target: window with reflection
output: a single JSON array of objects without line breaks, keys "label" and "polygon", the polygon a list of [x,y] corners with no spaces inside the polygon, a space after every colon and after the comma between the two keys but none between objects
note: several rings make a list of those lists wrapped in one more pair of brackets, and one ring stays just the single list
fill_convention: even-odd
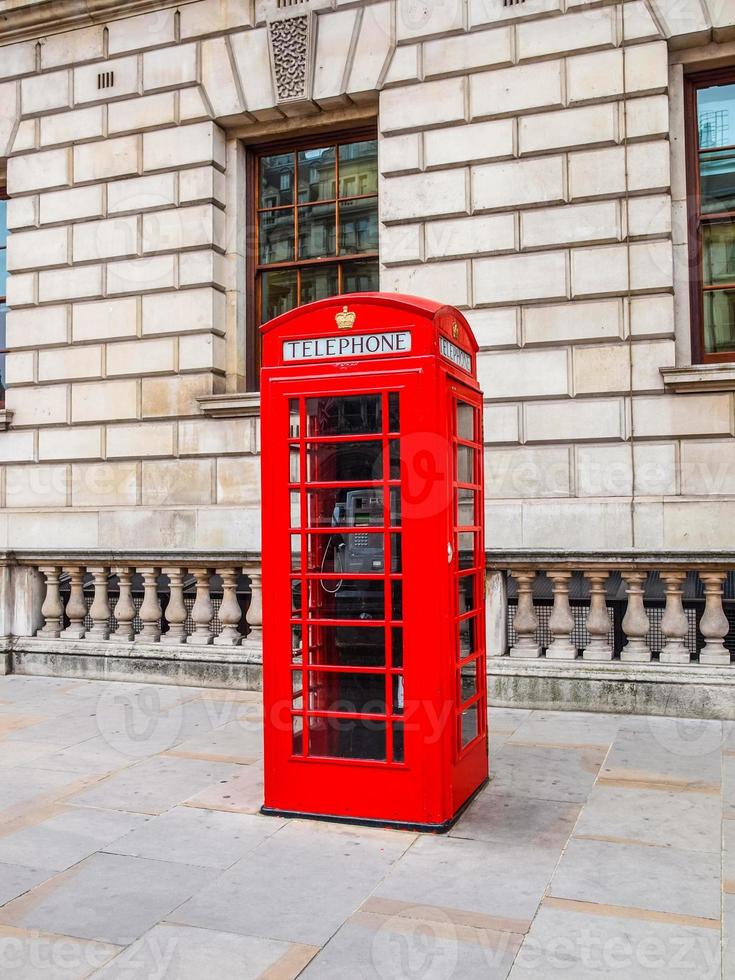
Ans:
[{"label": "window with reflection", "polygon": [[735,69],[691,76],[689,81],[690,245],[692,260],[692,358],[694,362],[735,360]]},{"label": "window with reflection", "polygon": [[8,236],[7,219],[7,197],[5,187],[0,185],[0,405],[4,405],[5,399],[6,371],[6,328],[7,306],[6,302],[7,290],[7,240]]},{"label": "window with reflection", "polygon": [[299,305],[338,294],[378,290],[378,192],[377,139],[363,136],[304,147],[285,147],[260,153],[256,160],[257,204],[255,249],[257,326]]}]

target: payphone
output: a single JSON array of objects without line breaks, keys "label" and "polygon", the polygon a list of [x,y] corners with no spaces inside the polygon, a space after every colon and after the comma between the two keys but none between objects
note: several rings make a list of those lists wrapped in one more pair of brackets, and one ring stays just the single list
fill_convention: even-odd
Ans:
[{"label": "payphone", "polygon": [[262,414],[263,544],[263,674],[265,717],[265,812],[364,822],[445,831],[487,777],[482,397],[476,378],[476,343],[464,316],[453,308],[418,298],[379,294],[356,294],[317,302],[285,314],[263,326]]}]

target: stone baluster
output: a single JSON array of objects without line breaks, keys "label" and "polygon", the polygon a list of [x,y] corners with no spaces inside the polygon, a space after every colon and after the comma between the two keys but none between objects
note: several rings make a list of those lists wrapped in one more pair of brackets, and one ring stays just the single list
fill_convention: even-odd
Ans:
[{"label": "stone baluster", "polygon": [[112,640],[127,642],[134,640],[134,632],[133,621],[135,617],[135,608],[132,598],[132,581],[133,569],[129,567],[118,567],[113,570],[118,579],[119,596],[114,609],[114,616],[118,624],[116,629],[111,635]]},{"label": "stone baluster", "polygon": [[574,627],[574,621],[569,602],[569,583],[572,573],[568,571],[560,571],[554,570],[546,573],[553,585],[554,604],[549,620],[549,628],[552,635],[552,640],[546,651],[546,657],[550,659],[571,660],[576,659],[577,651],[571,640],[571,634]]},{"label": "stone baluster", "polygon": [[700,631],[705,640],[705,644],[700,652],[699,659],[701,664],[720,665],[726,665],[730,663],[730,654],[723,642],[729,631],[729,623],[722,606],[722,585],[726,577],[725,572],[700,572],[700,577],[705,587],[705,610],[700,621]]},{"label": "stone baluster", "polygon": [[648,573],[644,571],[628,571],[623,574],[626,583],[627,605],[626,612],[622,621],[622,627],[628,641],[621,652],[621,661],[628,662],[649,662],[652,657],[651,651],[647,641],[650,625],[644,604],[644,586]]},{"label": "stone baluster", "polygon": [[48,638],[58,638],[62,632],[64,609],[60,594],[59,583],[61,568],[57,566],[43,566],[39,568],[46,580],[46,593],[41,609],[41,613],[44,619],[44,625],[36,634]]},{"label": "stone baluster", "polygon": [[186,642],[186,636],[185,623],[187,616],[183,595],[183,570],[179,568],[164,568],[163,572],[169,578],[169,599],[166,609],[166,620],[169,626],[168,632],[162,635],[161,642],[165,644],[181,644]]},{"label": "stone baluster", "polygon": [[66,607],[66,614],[71,624],[61,632],[61,638],[73,640],[84,638],[86,630],[84,622],[87,612],[83,589],[84,569],[80,567],[71,567],[63,569],[70,575],[70,595]]},{"label": "stone baluster", "polygon": [[236,594],[237,578],[237,571],[233,569],[218,569],[216,574],[221,577],[223,585],[223,596],[219,611],[219,619],[223,627],[222,633],[213,640],[216,645],[239,645],[242,640],[242,635],[237,628],[242,617],[242,611]]},{"label": "stone baluster", "polygon": [[135,642],[159,642],[161,635],[160,626],[161,608],[158,596],[158,569],[153,566],[140,569],[144,583],[144,596],[142,604],[138,612],[142,625],[141,631],[135,638]]},{"label": "stone baluster", "polygon": [[94,598],[89,613],[93,621],[92,627],[86,634],[87,640],[107,640],[110,632],[109,628],[110,608],[108,596],[108,570],[102,566],[89,568],[93,576],[94,588]]},{"label": "stone baluster", "polygon": [[253,571],[248,570],[251,597],[247,612],[247,620],[249,631],[247,638],[248,643],[262,646],[262,576],[259,570]]},{"label": "stone baluster", "polygon": [[530,569],[521,569],[512,573],[517,584],[518,602],[513,624],[516,635],[516,642],[509,650],[510,657],[521,658],[535,658],[540,656],[541,649],[536,638],[538,621],[533,602],[533,588],[536,572]]},{"label": "stone baluster", "polygon": [[192,569],[196,582],[196,596],[191,615],[195,625],[194,631],[187,639],[188,644],[211,644],[214,638],[211,629],[211,622],[213,615],[213,609],[210,594],[210,574],[208,569]]},{"label": "stone baluster", "polygon": [[589,634],[589,642],[583,651],[583,659],[594,661],[603,661],[612,660],[613,650],[608,638],[610,627],[610,621],[607,609],[605,585],[609,573],[602,571],[584,573],[590,584],[590,607],[586,623],[586,627]]},{"label": "stone baluster", "polygon": [[660,653],[660,663],[681,664],[690,662],[690,652],[686,642],[688,631],[688,620],[683,608],[682,600],[683,584],[686,576],[685,572],[677,571],[661,572],[661,578],[665,584],[666,596],[666,604],[661,623],[661,629],[665,642]]}]

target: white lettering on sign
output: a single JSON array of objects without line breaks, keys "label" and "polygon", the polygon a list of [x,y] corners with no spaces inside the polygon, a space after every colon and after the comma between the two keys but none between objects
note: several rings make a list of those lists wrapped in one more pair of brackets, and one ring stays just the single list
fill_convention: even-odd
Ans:
[{"label": "white lettering on sign", "polygon": [[440,336],[439,341],[440,349],[440,353],[446,358],[469,373],[472,371],[472,363],[471,356],[466,352],[452,343],[444,336]]},{"label": "white lettering on sign", "polygon": [[399,354],[411,352],[411,331],[397,331],[371,334],[359,334],[298,340],[287,340],[283,342],[283,361],[291,361],[328,358],[351,358],[357,356]]}]

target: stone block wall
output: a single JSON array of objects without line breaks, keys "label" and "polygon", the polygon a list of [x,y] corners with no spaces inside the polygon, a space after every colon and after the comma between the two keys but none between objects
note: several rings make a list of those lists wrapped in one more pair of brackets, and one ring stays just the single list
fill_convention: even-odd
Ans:
[{"label": "stone block wall", "polygon": [[670,135],[678,99],[677,58],[735,58],[735,9],[723,2],[631,0],[603,3],[584,0],[445,0],[309,1],[311,60],[303,99],[280,99],[269,21],[285,15],[274,0],[199,0],[60,30],[60,22],[0,47],[0,157],[6,159],[9,202],[7,407],[14,415],[0,435],[0,548],[258,549],[258,417],[207,417],[206,396],[242,390],[244,373],[246,145],[329,123],[375,119],[379,130],[382,288],[440,298],[466,310],[482,348],[479,366],[486,397],[488,546],[500,549],[615,550],[709,549],[735,546],[735,416],[732,391],[672,392],[665,387],[660,368],[688,362],[686,307],[676,299],[677,262],[686,235],[671,199],[681,201],[682,144]]}]

